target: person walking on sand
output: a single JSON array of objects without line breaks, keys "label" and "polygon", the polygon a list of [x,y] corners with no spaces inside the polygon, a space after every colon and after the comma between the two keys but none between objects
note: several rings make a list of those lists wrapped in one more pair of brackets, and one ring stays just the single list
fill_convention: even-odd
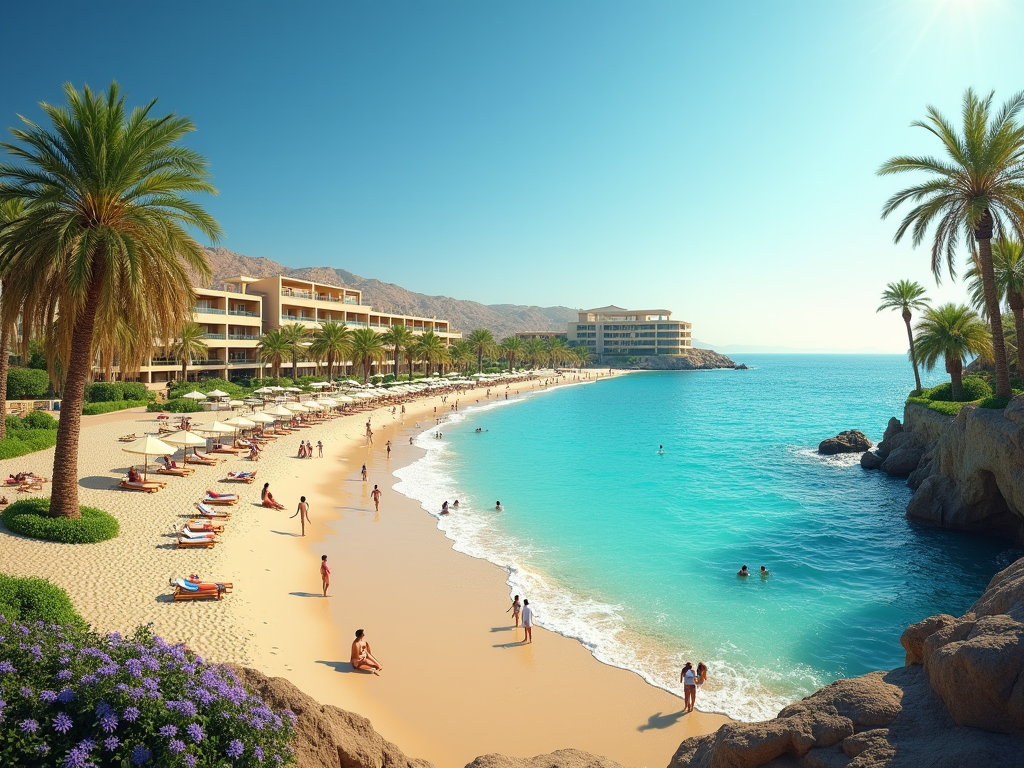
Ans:
[{"label": "person walking on sand", "polygon": [[532,643],[533,614],[533,610],[530,606],[528,599],[524,599],[521,615],[522,621],[522,625],[525,631],[525,635],[523,643]]},{"label": "person walking on sand", "polygon": [[382,493],[376,484],[375,484],[371,494],[373,500],[375,505],[375,511],[379,512],[379,506],[380,500]]},{"label": "person walking on sand", "polygon": [[680,681],[684,686],[684,711],[692,711],[696,693],[696,676],[691,663],[686,662],[681,672]]},{"label": "person walking on sand", "polygon": [[304,538],[305,534],[305,525],[308,521],[311,525],[311,521],[308,514],[309,506],[304,495],[302,496],[296,512],[289,519],[299,516],[301,525],[302,535]]},{"label": "person walking on sand", "polygon": [[373,445],[373,432],[371,428],[371,422],[369,419],[366,423],[366,430],[365,434],[367,441],[367,445]]},{"label": "person walking on sand", "polygon": [[298,451],[298,458],[302,459],[306,457],[306,449],[304,441],[300,441],[300,445]]},{"label": "person walking on sand", "polygon": [[389,461],[390,457],[392,448],[391,447],[391,442],[389,439],[386,444],[386,448],[387,458]]},{"label": "person walking on sand", "polygon": [[505,613],[512,612],[516,628],[518,628],[520,623],[521,606],[519,594],[515,596],[511,606]]},{"label": "person walking on sand", "polygon": [[352,644],[350,661],[354,669],[372,671],[376,676],[383,669],[382,665],[377,661],[373,655],[369,645],[365,638],[365,633],[363,629],[358,629],[355,634],[355,639]]},{"label": "person walking on sand", "polygon": [[307,459],[313,459],[313,447],[310,441],[306,440],[306,445]]},{"label": "person walking on sand", "polygon": [[330,581],[331,570],[327,562],[327,555],[322,555],[320,570],[322,580],[323,594],[324,597],[329,597],[328,592]]},{"label": "person walking on sand", "polygon": [[361,469],[362,481],[366,482],[367,480],[367,468],[365,464],[363,464]]},{"label": "person walking on sand", "polygon": [[318,456],[319,458],[323,458],[323,445],[321,440],[318,440],[317,446],[318,452]]}]

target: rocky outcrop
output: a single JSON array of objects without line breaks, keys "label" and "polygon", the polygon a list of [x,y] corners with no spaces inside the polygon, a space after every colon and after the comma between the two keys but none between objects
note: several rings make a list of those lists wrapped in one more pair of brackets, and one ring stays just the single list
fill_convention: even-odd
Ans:
[{"label": "rocky outcrop", "polygon": [[466,768],[623,768],[620,764],[603,757],[571,749],[563,749],[552,753],[529,758],[513,758],[497,754],[491,754],[479,757],[466,766]]},{"label": "rocky outcrop", "polygon": [[[678,355],[667,355],[645,356],[639,357],[637,362],[629,367],[647,370],[704,370],[728,368],[735,369],[737,364],[726,356],[712,350],[696,348],[688,348]],[[627,367],[629,358],[621,357],[603,356],[602,361],[603,365]]]},{"label": "rocky outcrop", "polygon": [[871,448],[872,442],[861,432],[857,430],[847,430],[840,433],[834,437],[826,439],[819,444],[818,451],[824,455],[833,455],[847,453],[862,453]]},{"label": "rocky outcrop", "polygon": [[684,740],[673,757],[669,768],[962,768],[965,764],[994,768],[1018,768],[1024,764],[1024,558],[995,576],[984,594],[964,617],[934,616],[908,628],[901,639],[907,655],[907,666],[832,683],[809,697],[782,710],[776,719],[752,724],[734,723],[721,727],[715,734]]}]

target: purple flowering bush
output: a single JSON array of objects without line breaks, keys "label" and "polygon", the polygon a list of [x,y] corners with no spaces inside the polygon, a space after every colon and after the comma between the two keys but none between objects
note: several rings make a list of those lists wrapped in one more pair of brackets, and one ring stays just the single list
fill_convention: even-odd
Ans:
[{"label": "purple flowering bush", "polygon": [[181,645],[170,645],[141,627],[130,639],[114,634],[105,637],[76,626],[11,621],[0,615],[0,766],[29,766],[71,768],[131,766],[201,768],[276,766],[293,762],[291,746],[295,717],[290,711],[274,712],[257,696],[247,691],[229,668],[208,664]]}]

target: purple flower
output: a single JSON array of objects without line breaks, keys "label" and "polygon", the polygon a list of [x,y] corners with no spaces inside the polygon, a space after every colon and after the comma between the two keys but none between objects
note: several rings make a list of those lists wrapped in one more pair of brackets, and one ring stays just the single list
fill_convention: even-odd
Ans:
[{"label": "purple flower", "polygon": [[185,700],[170,700],[165,703],[168,710],[177,712],[187,718],[193,718],[198,714],[198,710],[196,706],[193,702]]},{"label": "purple flower", "polygon": [[144,671],[142,662],[137,659],[129,659],[125,662],[125,666],[129,673],[134,677],[141,677]]},{"label": "purple flower", "polygon": [[82,676],[80,683],[82,685],[92,685],[96,684],[99,680],[98,676],[94,674],[87,674]]},{"label": "purple flower", "polygon": [[72,701],[74,697],[74,692],[69,688],[63,688],[59,693],[57,697],[58,702],[63,703],[68,703]]},{"label": "purple flower", "polygon": [[22,687],[20,690],[21,695],[26,698],[32,698],[33,694],[32,690],[27,687]]},{"label": "purple flower", "polygon": [[115,751],[120,744],[118,737],[112,736],[105,739],[103,743],[104,747],[107,751]]},{"label": "purple flower", "polygon": [[100,723],[102,730],[106,733],[110,733],[117,729],[118,723],[118,717],[112,713],[101,718]]},{"label": "purple flower", "polygon": [[130,722],[134,722],[141,714],[139,709],[133,706],[130,706],[125,709],[123,716],[126,721]]},{"label": "purple flower", "polygon": [[113,709],[106,701],[101,701],[96,704],[95,711],[96,716],[101,718],[111,714],[115,711]]},{"label": "purple flower", "polygon": [[254,753],[258,761],[261,762],[264,760],[264,750],[258,746],[254,748]]},{"label": "purple flower", "polygon": [[187,726],[186,731],[189,737],[196,743],[198,743],[202,741],[204,737],[203,731],[200,725],[195,723],[192,723]]},{"label": "purple flower", "polygon": [[195,768],[198,761],[197,756],[191,753],[184,756],[184,761],[187,767],[188,768]]},{"label": "purple flower", "polygon": [[283,761],[282,757],[278,754],[274,754],[273,759],[276,764],[281,764],[284,762]]},{"label": "purple flower", "polygon": [[111,663],[100,666],[96,671],[99,675],[107,677],[117,674],[119,668],[116,663]]},{"label": "purple flower", "polygon": [[16,672],[16,670],[12,663],[7,660],[3,660],[5,661],[0,661],[0,673],[12,673]]},{"label": "purple flower", "polygon": [[284,709],[283,713],[291,722],[294,727],[297,721],[297,717],[294,712],[289,709]]},{"label": "purple flower", "polygon": [[53,722],[53,728],[59,733],[63,734],[68,732],[73,726],[73,722],[69,716],[65,713],[61,712],[56,717]]},{"label": "purple flower", "polygon": [[177,735],[178,730],[176,726],[172,724],[168,724],[160,727],[159,733],[161,736],[170,738]]},{"label": "purple flower", "polygon": [[241,757],[244,752],[244,746],[240,739],[234,739],[229,744],[226,750],[227,757],[236,758]]},{"label": "purple flower", "polygon": [[78,744],[78,748],[82,750],[87,754],[93,751],[97,746],[96,742],[91,739],[84,739]]},{"label": "purple flower", "polygon": [[152,756],[151,751],[143,745],[137,745],[134,749],[131,759],[131,763],[134,765],[140,765],[150,760]]},{"label": "purple flower", "polygon": [[24,719],[18,726],[23,733],[34,733],[38,730],[39,726],[37,721],[33,719]]},{"label": "purple flower", "polygon": [[56,678],[61,681],[65,681],[71,679],[73,675],[71,671],[66,669],[62,669],[57,673]]},{"label": "purple flower", "polygon": [[182,752],[186,747],[185,742],[181,740],[177,739],[171,739],[168,745],[169,751],[175,754]]},{"label": "purple flower", "polygon": [[48,754],[50,750],[49,744],[42,743],[36,746],[36,750],[39,754],[44,755]]},{"label": "purple flower", "polygon": [[39,695],[40,700],[46,703],[54,703],[57,699],[57,692],[50,690],[42,690]]}]

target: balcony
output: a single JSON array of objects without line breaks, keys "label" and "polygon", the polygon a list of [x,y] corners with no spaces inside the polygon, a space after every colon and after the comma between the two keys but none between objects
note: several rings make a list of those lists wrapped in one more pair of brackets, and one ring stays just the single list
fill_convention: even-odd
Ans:
[{"label": "balcony", "polygon": [[253,312],[242,310],[228,310],[227,314],[235,316],[260,317],[260,313]]},{"label": "balcony", "polygon": [[310,316],[299,316],[283,313],[282,312],[281,318],[282,320],[295,321],[312,322],[310,323],[316,322],[315,318]]},{"label": "balcony", "polygon": [[199,305],[194,307],[194,312],[202,314],[209,314],[222,315],[226,314],[226,310],[212,307]]},{"label": "balcony", "polygon": [[227,337],[230,340],[258,340],[261,338],[260,335],[245,334],[229,333]]},{"label": "balcony", "polygon": [[310,300],[314,297],[313,296],[310,291],[299,290],[286,288],[281,288],[281,296]]},{"label": "balcony", "polygon": [[222,340],[226,340],[226,334],[220,333],[205,333],[203,337],[207,339]]}]

